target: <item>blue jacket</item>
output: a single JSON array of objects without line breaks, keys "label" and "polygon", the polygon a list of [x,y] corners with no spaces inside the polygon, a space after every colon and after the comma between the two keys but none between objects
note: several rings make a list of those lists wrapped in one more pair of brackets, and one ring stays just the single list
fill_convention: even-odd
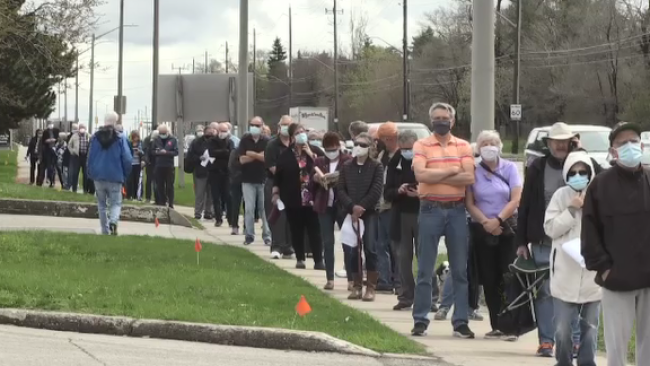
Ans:
[{"label": "blue jacket", "polygon": [[119,133],[111,126],[107,126],[102,128],[93,135],[90,142],[88,157],[88,172],[90,178],[95,181],[104,181],[123,184],[127,179],[131,171],[132,165],[132,155],[128,145],[128,141],[123,134]]}]

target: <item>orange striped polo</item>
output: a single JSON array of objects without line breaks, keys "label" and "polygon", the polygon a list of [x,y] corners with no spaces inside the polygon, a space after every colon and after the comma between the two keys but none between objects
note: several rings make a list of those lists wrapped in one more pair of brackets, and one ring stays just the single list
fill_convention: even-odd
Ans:
[{"label": "orange striped polo", "polygon": [[[414,164],[419,161],[426,161],[426,168],[440,169],[454,166],[463,167],[463,163],[467,159],[471,160],[471,166],[474,167],[474,160],[473,151],[469,142],[458,138],[452,135],[446,145],[442,146],[438,139],[432,134],[431,136],[417,141],[413,146],[414,154]],[[458,201],[465,197],[466,186],[457,186],[440,183],[435,184],[419,183],[418,188],[419,198],[434,201]]]}]

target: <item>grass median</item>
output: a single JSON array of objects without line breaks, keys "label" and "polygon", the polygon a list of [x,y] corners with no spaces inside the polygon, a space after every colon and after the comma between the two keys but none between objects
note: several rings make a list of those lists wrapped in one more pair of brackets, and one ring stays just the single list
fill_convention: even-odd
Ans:
[{"label": "grass median", "polygon": [[[370,316],[342,304],[302,279],[288,273],[242,248],[204,244],[199,266],[197,265],[193,242],[149,237],[110,237],[64,233],[22,232],[6,232],[0,236],[0,307],[8,307],[75,312],[233,325],[273,327],[326,332],[335,337],[381,352],[423,354],[424,347],[381,324]],[[295,306],[303,294],[314,310],[304,318],[296,317]]]}]

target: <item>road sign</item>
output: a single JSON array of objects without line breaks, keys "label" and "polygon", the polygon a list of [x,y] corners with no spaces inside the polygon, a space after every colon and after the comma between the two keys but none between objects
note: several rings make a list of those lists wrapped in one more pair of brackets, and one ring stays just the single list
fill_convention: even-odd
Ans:
[{"label": "road sign", "polygon": [[514,104],[510,106],[510,119],[514,121],[520,121],[522,117],[522,106],[519,104]]}]

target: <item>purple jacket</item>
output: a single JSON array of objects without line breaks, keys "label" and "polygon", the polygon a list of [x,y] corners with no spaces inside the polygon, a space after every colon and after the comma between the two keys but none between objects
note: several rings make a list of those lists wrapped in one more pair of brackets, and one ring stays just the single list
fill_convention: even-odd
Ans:
[{"label": "purple jacket", "polygon": [[[314,211],[320,214],[326,212],[328,205],[329,192],[323,188],[320,184],[316,183],[312,178],[312,194],[314,198],[314,203],[313,207]],[[329,173],[329,168],[330,160],[324,156],[320,156],[315,161],[315,167],[317,167],[324,173]],[[339,162],[337,166],[336,171],[340,171],[344,163],[351,159],[350,155],[341,153],[339,156]],[[316,173],[314,171],[312,174]],[[336,196],[335,199],[336,202]]]}]

